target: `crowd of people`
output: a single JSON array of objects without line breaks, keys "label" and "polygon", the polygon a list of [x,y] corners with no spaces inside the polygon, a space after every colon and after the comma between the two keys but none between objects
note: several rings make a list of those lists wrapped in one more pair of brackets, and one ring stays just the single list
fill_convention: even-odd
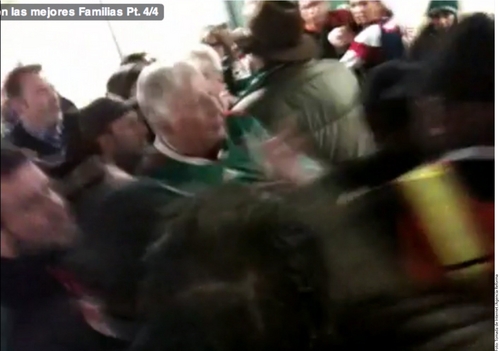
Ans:
[{"label": "crowd of people", "polygon": [[1,199],[1,265],[2,351],[281,351],[366,350],[378,347],[388,351],[488,351],[494,348],[494,16],[485,13],[461,14],[456,1],[431,1],[423,29],[411,38],[402,30],[386,2],[350,0],[347,5],[333,10],[327,1],[247,1],[244,6],[245,27],[234,29],[223,23],[205,27],[198,44],[182,57],[156,59],[143,52],[126,56],[107,82],[107,93],[81,108],[60,94],[38,64],[17,66],[4,78],[2,110]]}]

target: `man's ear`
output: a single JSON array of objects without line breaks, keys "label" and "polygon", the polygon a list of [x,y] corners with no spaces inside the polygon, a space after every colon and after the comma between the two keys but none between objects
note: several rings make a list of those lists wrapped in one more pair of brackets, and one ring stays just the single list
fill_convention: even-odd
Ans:
[{"label": "man's ear", "polygon": [[28,106],[26,100],[21,97],[16,97],[18,98],[13,98],[9,103],[10,108],[16,113],[19,115],[23,114],[25,110]]}]

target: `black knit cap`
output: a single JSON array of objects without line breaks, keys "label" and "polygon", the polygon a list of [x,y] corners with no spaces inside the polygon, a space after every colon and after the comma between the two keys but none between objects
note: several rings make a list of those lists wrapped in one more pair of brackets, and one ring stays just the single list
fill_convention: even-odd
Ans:
[{"label": "black knit cap", "polygon": [[362,99],[364,108],[368,118],[372,118],[377,116],[384,119],[384,121],[378,121],[377,124],[381,123],[388,128],[392,128],[404,125],[408,123],[410,118],[410,102],[413,98],[418,88],[417,78],[422,68],[420,64],[407,62],[400,60],[393,60],[382,64],[374,68],[369,75],[364,86]]},{"label": "black knit cap", "polygon": [[105,97],[106,98],[98,98],[81,110],[80,121],[81,130],[84,137],[88,140],[93,140],[106,132],[111,123],[123,117],[127,113],[134,110],[133,104]]}]

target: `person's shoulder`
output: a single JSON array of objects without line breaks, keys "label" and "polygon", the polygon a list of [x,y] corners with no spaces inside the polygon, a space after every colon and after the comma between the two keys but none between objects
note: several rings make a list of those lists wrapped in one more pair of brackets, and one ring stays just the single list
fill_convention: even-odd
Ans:
[{"label": "person's shoulder", "polygon": [[63,112],[64,113],[74,113],[78,111],[78,109],[76,105],[70,100],[62,96],[60,96],[60,99],[61,109]]},{"label": "person's shoulder", "polygon": [[341,62],[337,59],[330,58],[326,59],[315,60],[311,61],[307,69],[314,73],[316,75],[328,74],[329,75],[337,74],[345,72],[350,72],[348,68],[346,68],[344,63]]},{"label": "person's shoulder", "polygon": [[138,179],[123,185],[121,187],[111,190],[105,197],[102,202],[101,206],[108,208],[112,207],[114,211],[121,212],[125,214],[134,214],[146,213],[157,210],[167,206],[175,200],[184,196],[173,189],[156,180],[147,178],[138,178]]},{"label": "person's shoulder", "polygon": [[[337,59],[322,59],[320,60],[313,60],[304,67],[300,81],[292,90],[308,96],[312,96],[317,99],[323,96],[325,101],[330,100],[334,103],[343,102],[348,104],[358,98],[359,92],[359,87],[357,79],[353,72]],[[342,96],[336,99],[331,97]]]}]

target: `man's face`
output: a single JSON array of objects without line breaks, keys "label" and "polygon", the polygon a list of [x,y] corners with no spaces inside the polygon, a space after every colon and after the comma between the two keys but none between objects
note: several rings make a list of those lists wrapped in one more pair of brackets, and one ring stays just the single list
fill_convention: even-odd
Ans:
[{"label": "man's face", "polygon": [[302,17],[306,23],[306,25],[310,24],[314,24],[318,25],[323,23],[327,16],[329,8],[328,2],[326,1],[299,0],[299,5]]},{"label": "man's face", "polygon": [[186,142],[190,142],[211,148],[222,140],[225,136],[225,131],[222,105],[214,94],[213,87],[207,79],[200,73],[196,73],[196,75],[189,80],[179,95],[179,98],[171,102],[176,113],[172,123],[172,129],[177,138],[181,138]]},{"label": "man's face", "polygon": [[372,0],[364,1],[354,0],[350,0],[350,6],[351,12],[356,23],[362,26],[366,25],[378,20],[382,17],[383,12],[383,8],[380,1]]},{"label": "man's face", "polygon": [[57,93],[52,85],[38,73],[29,73],[21,76],[22,95],[18,102],[20,118],[25,120],[31,125],[42,127],[50,127],[56,124],[60,117],[61,112],[59,98]]},{"label": "man's face", "polygon": [[26,163],[18,168],[12,175],[1,178],[1,200],[2,236],[9,236],[7,241],[13,245],[13,249],[18,255],[27,254],[34,254],[48,250],[67,248],[75,241],[77,231],[75,225],[62,198],[52,190],[49,180],[33,163]]},{"label": "man's face", "polygon": [[215,72],[206,73],[205,77],[207,81],[210,94],[215,97],[218,98],[226,91],[226,87],[223,76],[222,72],[213,71]]},{"label": "man's face", "polygon": [[140,120],[136,111],[130,111],[121,118],[113,122],[110,126],[110,133],[113,138],[115,151],[122,154],[141,154],[147,144],[147,129],[144,123]]},{"label": "man's face", "polygon": [[455,23],[456,19],[454,14],[450,12],[446,11],[441,11],[431,16],[431,20],[435,28],[438,29],[445,30],[451,27]]}]

